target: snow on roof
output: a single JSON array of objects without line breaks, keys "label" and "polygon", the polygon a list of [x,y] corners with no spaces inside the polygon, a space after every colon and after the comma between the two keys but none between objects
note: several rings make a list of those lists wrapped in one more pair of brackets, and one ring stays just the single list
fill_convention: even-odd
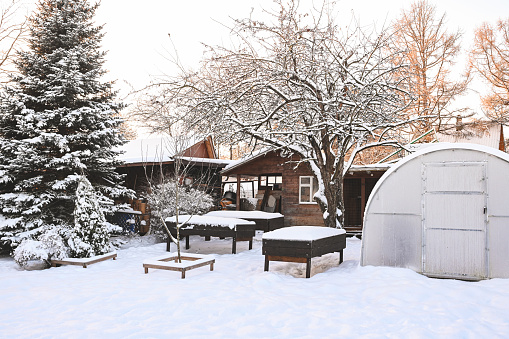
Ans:
[{"label": "snow on roof", "polygon": [[168,138],[162,137],[158,137],[156,138],[152,138],[132,140],[119,148],[125,153],[119,155],[118,159],[128,164],[148,162],[147,163],[172,161],[172,156],[174,155],[171,151],[173,148]]},{"label": "snow on roof", "polygon": [[205,164],[228,165],[227,166],[236,161],[235,160],[219,159],[204,158],[188,157],[177,157],[180,159],[191,162]]},{"label": "snow on roof", "polygon": [[[130,141],[118,149],[125,152],[117,157],[117,158],[127,164],[141,163],[168,162],[173,161],[175,154],[183,151],[204,140],[191,136],[182,141],[178,140],[177,142],[183,145],[177,145],[174,139],[169,136],[162,135],[150,138],[142,138]],[[191,160],[195,162],[207,162],[217,164],[229,163],[229,161],[214,159],[197,158],[181,157],[183,159]]]},{"label": "snow on roof", "polygon": [[224,168],[223,171],[228,171],[235,168],[240,166],[248,162],[255,160],[255,159],[263,156],[272,151],[275,151],[275,149],[269,148],[265,148],[260,150],[251,152],[251,153],[246,155],[240,159],[236,160],[235,160]]},{"label": "snow on roof", "polygon": [[[194,225],[203,225],[215,227],[228,227],[234,230],[237,225],[250,225],[256,223],[253,221],[247,221],[242,219],[232,218],[225,218],[212,216],[188,215],[179,215],[179,223],[186,222],[186,225],[182,226],[183,229],[193,228]],[[176,217],[169,217],[164,221],[175,223],[176,221]]]},{"label": "snow on roof", "polygon": [[463,125],[461,129],[443,133],[440,132],[436,133],[437,138],[440,142],[455,143],[469,143],[487,146],[497,149],[499,149],[499,145],[501,138],[502,129],[500,124],[496,123],[488,123],[482,128],[477,130],[467,124]]},{"label": "snow on roof", "polygon": [[263,234],[262,239],[282,240],[299,241],[312,241],[324,238],[342,234],[346,233],[345,229],[340,229],[321,226],[293,226],[291,227],[286,227],[282,228],[269,232]]}]

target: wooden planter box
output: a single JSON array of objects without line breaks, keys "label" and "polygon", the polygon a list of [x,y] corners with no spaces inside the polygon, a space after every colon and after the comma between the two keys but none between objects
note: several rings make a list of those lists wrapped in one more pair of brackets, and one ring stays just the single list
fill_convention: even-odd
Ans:
[{"label": "wooden planter box", "polygon": [[306,263],[306,278],[310,278],[311,264],[311,258],[324,255],[328,253],[339,252],[340,256],[339,261],[340,265],[343,261],[343,249],[346,248],[346,232],[342,230],[318,226],[293,226],[265,233],[262,238],[262,254],[265,255],[265,271],[269,271],[269,261],[280,261],[287,262]]},{"label": "wooden planter box", "polygon": [[51,267],[57,267],[63,265],[76,265],[81,266],[86,269],[88,265],[103,261],[110,259],[116,260],[117,254],[116,252],[111,252],[102,255],[96,256],[89,258],[67,258],[59,260],[51,260]]},{"label": "wooden planter box", "polygon": [[215,260],[212,256],[208,255],[202,255],[190,253],[181,253],[181,263],[178,263],[178,254],[176,253],[166,254],[166,255],[144,261],[143,266],[146,274],[148,274],[148,268],[157,269],[161,269],[181,272],[181,278],[185,280],[185,272],[192,269],[208,265],[210,265],[210,271],[213,271]]}]

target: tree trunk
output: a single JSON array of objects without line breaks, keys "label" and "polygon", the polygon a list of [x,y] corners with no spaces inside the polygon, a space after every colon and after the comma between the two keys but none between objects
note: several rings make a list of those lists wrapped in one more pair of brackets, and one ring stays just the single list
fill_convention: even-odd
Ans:
[{"label": "tree trunk", "polygon": [[333,228],[344,228],[344,211],[343,188],[343,177],[330,181],[325,179],[323,183],[324,187],[324,195],[327,202],[327,206],[322,202],[318,200],[318,203],[322,213],[323,213],[325,226]]}]

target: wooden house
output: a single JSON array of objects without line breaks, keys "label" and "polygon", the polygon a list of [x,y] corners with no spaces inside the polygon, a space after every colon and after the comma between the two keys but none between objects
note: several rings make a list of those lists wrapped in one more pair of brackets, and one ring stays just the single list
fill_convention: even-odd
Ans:
[{"label": "wooden house", "polygon": [[126,187],[133,189],[139,197],[144,197],[147,190],[147,179],[157,180],[161,174],[166,175],[173,173],[175,169],[175,165],[177,156],[180,164],[186,166],[186,178],[180,178],[188,183],[193,184],[198,178],[205,178],[199,185],[207,185],[206,189],[214,196],[219,198],[221,193],[221,177],[218,172],[232,161],[217,159],[213,143],[210,137],[200,140],[191,142],[179,154],[175,154],[175,147],[172,142],[171,138],[160,137],[149,139],[139,139],[130,141],[121,148],[125,152],[118,158],[124,163],[116,169],[117,171],[126,175],[125,182]]},{"label": "wooden house", "polygon": [[[229,180],[235,177],[238,192],[243,181],[248,180],[258,181],[258,192],[266,192],[276,198],[276,206],[274,211],[282,213],[285,217],[285,226],[296,226],[303,225],[320,226],[324,225],[322,214],[317,203],[313,201],[313,195],[318,187],[317,181],[308,165],[304,163],[297,165],[299,158],[295,155],[291,158],[283,158],[278,151],[264,151],[244,160],[235,162],[224,169],[221,174]],[[345,229],[351,233],[359,233],[362,229],[363,211],[370,193],[377,181],[388,168],[386,164],[379,165],[353,166],[344,178],[345,224]],[[237,209],[241,209],[240,195],[237,195]]]}]

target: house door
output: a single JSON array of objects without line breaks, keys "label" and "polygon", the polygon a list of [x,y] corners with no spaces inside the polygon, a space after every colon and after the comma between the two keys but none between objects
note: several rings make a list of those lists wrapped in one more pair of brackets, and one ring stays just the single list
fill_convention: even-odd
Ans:
[{"label": "house door", "polygon": [[474,279],[487,276],[486,225],[486,210],[487,206],[486,193],[486,164],[482,162],[453,162],[451,163],[428,163],[423,165],[423,204],[423,273],[430,276],[470,278]]}]

